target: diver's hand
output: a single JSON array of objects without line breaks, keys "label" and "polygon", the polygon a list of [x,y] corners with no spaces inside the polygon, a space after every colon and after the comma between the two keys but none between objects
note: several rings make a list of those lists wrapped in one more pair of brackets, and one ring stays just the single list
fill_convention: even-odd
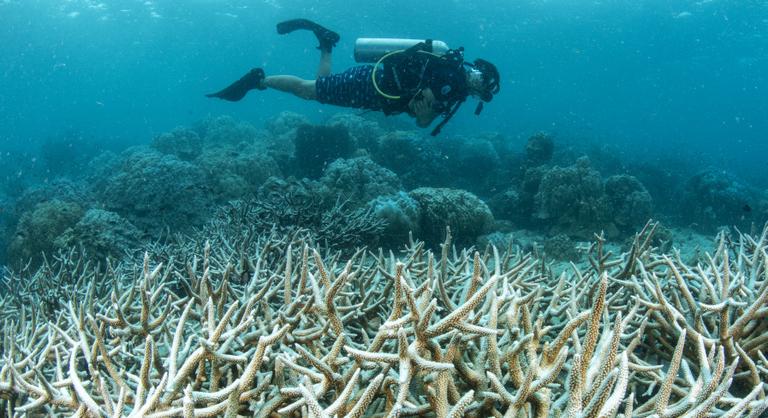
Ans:
[{"label": "diver's hand", "polygon": [[431,90],[425,89],[411,99],[408,105],[412,115],[416,118],[417,124],[418,126],[423,127],[429,126],[437,115],[433,108],[435,98]]}]

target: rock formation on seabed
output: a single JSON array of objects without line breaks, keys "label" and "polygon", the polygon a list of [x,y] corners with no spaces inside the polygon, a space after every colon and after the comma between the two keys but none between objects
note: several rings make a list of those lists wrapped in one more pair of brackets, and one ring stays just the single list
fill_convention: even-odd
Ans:
[{"label": "rock formation on seabed", "polygon": [[245,416],[268,417],[459,417],[762,416],[768,407],[766,396],[768,333],[768,227],[758,236],[720,234],[716,251],[697,265],[688,265],[676,254],[662,254],[650,245],[656,224],[650,223],[636,237],[628,254],[608,254],[599,235],[585,253],[586,263],[559,271],[516,248],[459,249],[452,245],[449,233],[440,253],[431,253],[421,242],[410,242],[399,254],[362,250],[349,257],[327,252],[298,236],[250,236],[234,241],[214,234],[205,242],[192,238],[150,247],[142,263],[93,264],[71,252],[49,260],[38,270],[8,274],[0,303],[3,328],[0,365],[0,416],[177,417]]}]

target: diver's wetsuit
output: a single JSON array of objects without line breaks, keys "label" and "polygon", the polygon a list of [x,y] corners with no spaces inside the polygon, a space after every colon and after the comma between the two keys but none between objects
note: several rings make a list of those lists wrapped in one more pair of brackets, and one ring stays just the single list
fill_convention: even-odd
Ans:
[{"label": "diver's wetsuit", "polygon": [[[366,109],[378,111],[383,109],[386,99],[377,92],[372,81],[373,65],[361,65],[352,67],[343,72],[317,78],[315,86],[316,90],[316,100],[321,103],[339,106]],[[377,81],[381,81],[382,77],[380,71],[377,75]]]},{"label": "diver's wetsuit", "polygon": [[409,54],[402,57],[398,64],[383,63],[376,73],[376,84],[385,92],[391,92],[389,96],[378,90],[371,79],[376,65],[360,65],[352,67],[343,72],[317,78],[315,85],[316,100],[324,104],[381,111],[388,115],[404,112],[410,112],[408,105],[411,99],[423,89],[430,88],[435,96],[436,104],[448,110],[453,102],[465,99],[467,90],[464,70],[460,63],[446,65],[435,59],[433,55],[423,55]]}]

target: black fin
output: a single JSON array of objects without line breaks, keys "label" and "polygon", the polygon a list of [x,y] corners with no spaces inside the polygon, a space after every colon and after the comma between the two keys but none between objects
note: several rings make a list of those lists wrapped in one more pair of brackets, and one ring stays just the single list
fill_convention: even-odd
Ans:
[{"label": "black fin", "polygon": [[340,38],[339,34],[324,27],[314,22],[307,19],[293,19],[287,21],[281,22],[277,24],[277,30],[278,34],[287,34],[297,30],[310,30],[316,35],[319,45],[318,49],[330,52],[333,47],[335,47]]},{"label": "black fin", "polygon": [[238,80],[222,90],[216,93],[206,94],[206,97],[213,98],[217,98],[229,101],[239,101],[246,95],[248,91],[255,89],[264,90],[265,88],[261,87],[261,83],[265,76],[263,69],[259,68],[254,68]]}]

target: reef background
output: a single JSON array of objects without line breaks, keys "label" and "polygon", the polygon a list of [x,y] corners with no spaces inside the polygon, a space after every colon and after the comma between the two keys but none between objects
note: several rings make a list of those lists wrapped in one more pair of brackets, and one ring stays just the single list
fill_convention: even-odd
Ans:
[{"label": "reef background", "polygon": [[40,0],[31,2],[4,0],[0,4],[3,21],[0,48],[0,107],[1,145],[12,149],[40,142],[47,136],[76,131],[98,137],[100,143],[138,143],[180,125],[189,125],[211,114],[225,113],[258,125],[287,108],[319,121],[332,110],[272,93],[250,96],[243,106],[207,101],[201,96],[254,66],[264,66],[267,73],[290,72],[310,77],[315,71],[314,39],[309,34],[277,36],[273,25],[282,19],[303,16],[319,20],[343,34],[335,55],[336,70],[352,65],[353,41],[359,36],[430,37],[466,47],[468,58],[483,57],[497,63],[502,72],[503,92],[478,120],[465,108],[447,132],[495,131],[523,140],[535,131],[548,130],[573,138],[618,145],[633,157],[651,160],[662,154],[719,165],[755,179],[766,150],[768,47],[764,36],[768,6],[760,1],[628,1],[596,2],[486,1],[482,3],[428,0],[415,7],[405,0],[360,4],[351,12],[342,1],[190,1],[180,4],[123,0],[113,2]]},{"label": "reef background", "polygon": [[[768,8],[764,3],[715,1],[575,3],[569,2],[426,2],[418,9],[400,0],[347,12],[343,3],[298,1],[189,1],[183,6],[151,2],[42,1],[26,2],[8,0],[1,2],[0,77],[0,233],[6,250],[19,240],[39,243],[18,253],[8,250],[1,258],[8,264],[78,240],[60,237],[84,219],[95,219],[90,210],[104,210],[115,222],[130,221],[138,241],[204,225],[222,203],[255,197],[270,176],[280,181],[308,178],[320,181],[325,190],[314,189],[313,196],[331,206],[336,197],[350,198],[350,190],[326,178],[345,171],[341,163],[328,175],[333,160],[363,157],[386,182],[368,188],[345,205],[348,210],[360,210],[401,192],[413,199],[419,187],[449,187],[452,193],[470,192],[478,205],[484,204],[482,227],[459,239],[470,245],[491,232],[531,234],[537,243],[561,235],[577,242],[602,229],[621,242],[650,216],[661,219],[665,226],[709,234],[726,225],[749,229],[766,221],[768,102],[765,98],[768,51],[764,37]],[[468,104],[435,141],[416,131],[406,118],[335,116],[338,110],[271,92],[253,93],[237,105],[204,99],[202,94],[219,88],[253,66],[263,66],[268,73],[293,73],[311,77],[318,57],[311,34],[276,35],[274,23],[297,15],[315,19],[340,32],[343,38],[335,52],[334,69],[350,66],[354,39],[359,36],[433,37],[467,49],[467,58],[483,57],[496,63],[502,72],[502,91],[477,119]],[[551,157],[533,142],[540,131],[552,141]],[[295,145],[313,143],[315,137],[331,138],[302,154]],[[307,155],[318,156],[309,171],[301,169]],[[387,156],[389,141],[408,145]],[[319,127],[340,124],[346,128],[324,132]],[[398,233],[418,225],[409,217]],[[382,238],[358,242],[381,246]],[[681,231],[677,242],[691,241]],[[584,208],[573,213],[574,202]]]}]

